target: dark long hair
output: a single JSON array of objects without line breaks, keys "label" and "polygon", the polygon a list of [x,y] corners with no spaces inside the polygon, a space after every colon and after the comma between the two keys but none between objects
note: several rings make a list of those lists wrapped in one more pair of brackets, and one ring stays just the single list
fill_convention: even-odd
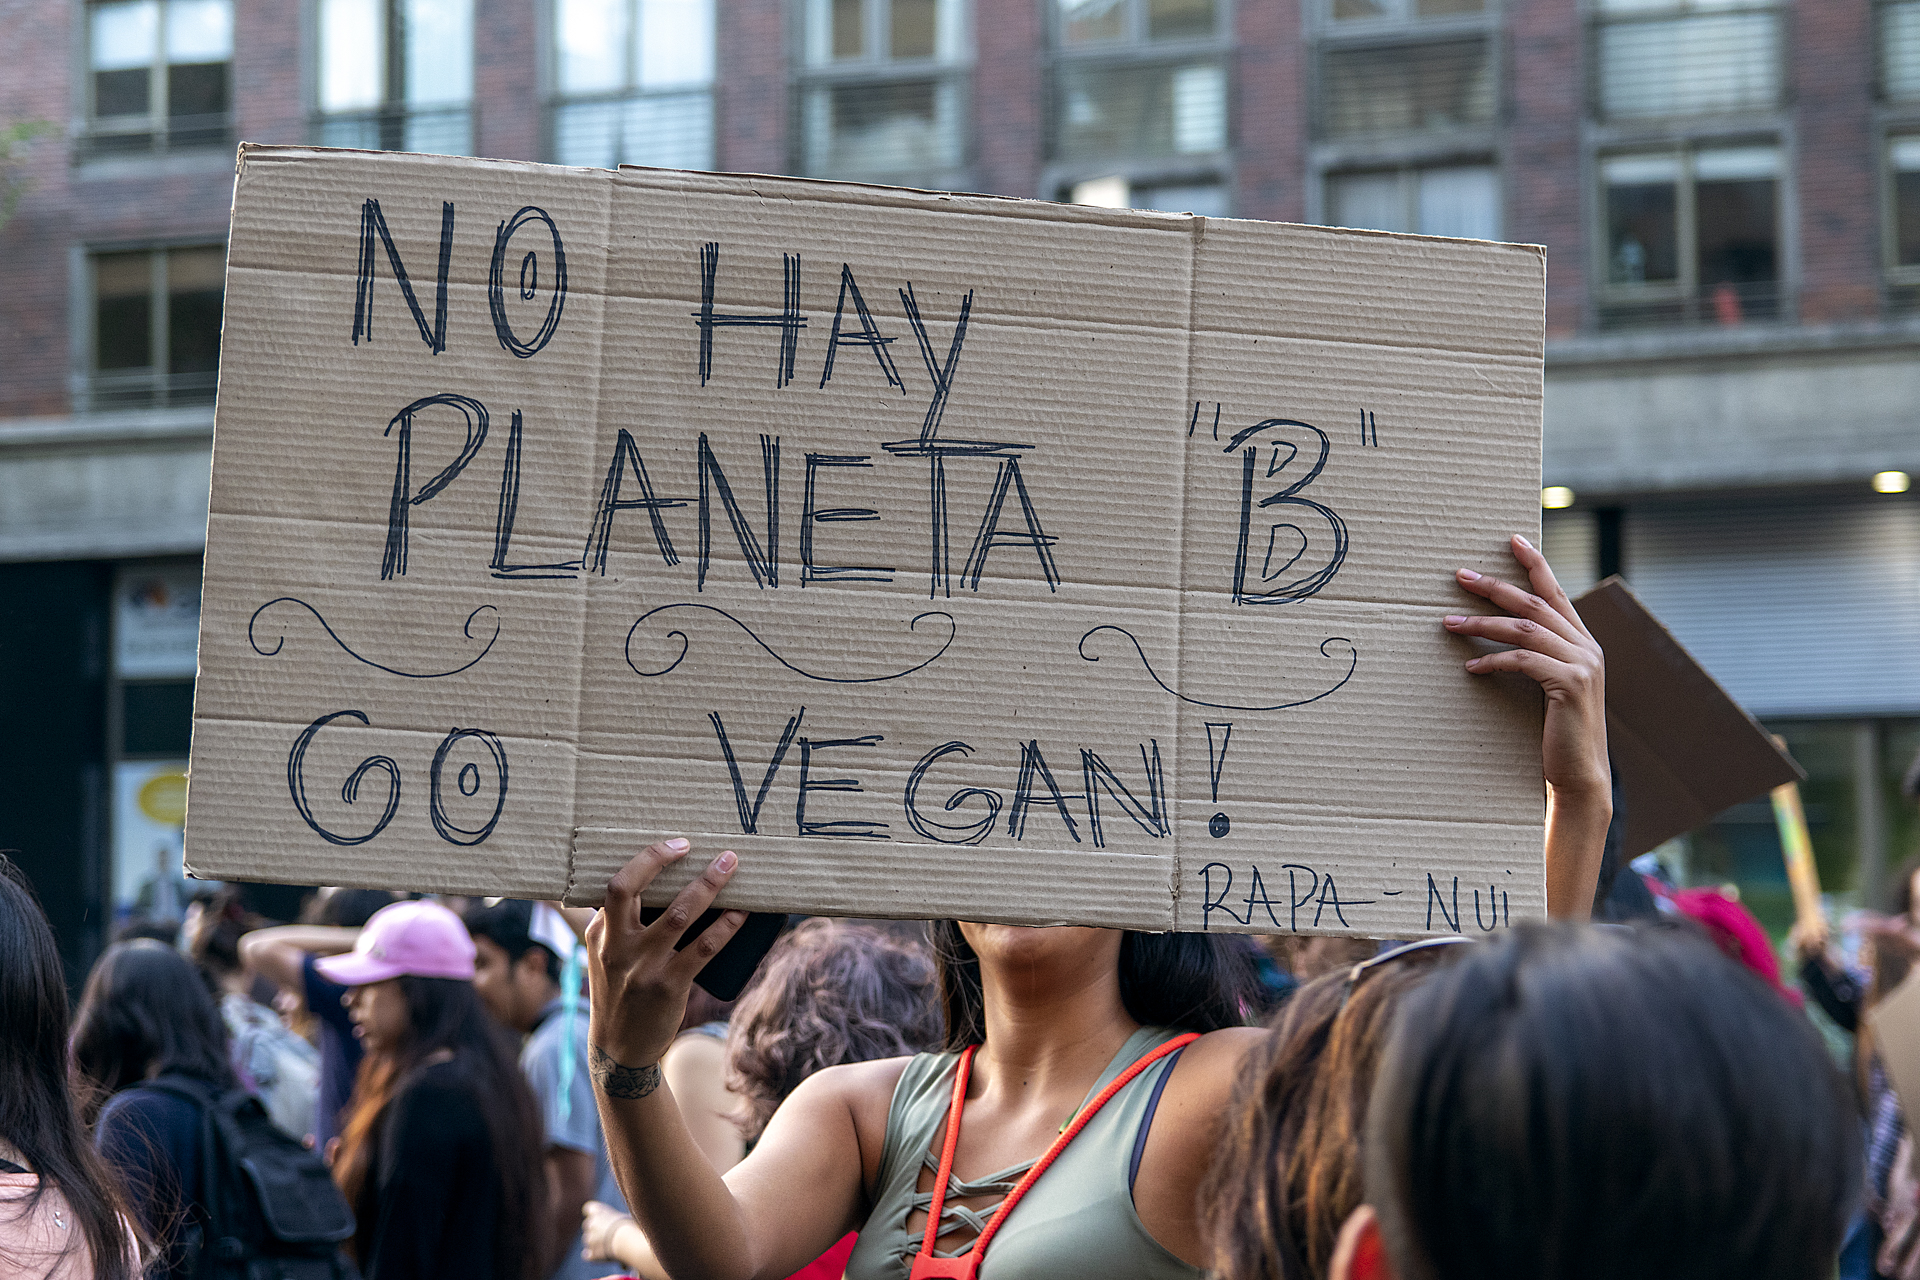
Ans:
[{"label": "dark long hair", "polygon": [[[1120,995],[1127,1013],[1142,1025],[1203,1032],[1247,1024],[1255,987],[1254,972],[1245,948],[1228,935],[1126,931],[1123,936],[1119,956]],[[986,1032],[983,986],[978,959],[954,920],[929,921],[929,936],[937,967],[941,1003],[945,1016],[945,1048],[950,1052],[984,1041]]]},{"label": "dark long hair", "polygon": [[1327,1273],[1340,1227],[1365,1196],[1361,1146],[1370,1093],[1395,1012],[1404,996],[1465,946],[1403,949],[1357,973],[1349,966],[1318,975],[1292,995],[1270,1023],[1273,1034],[1256,1046],[1243,1064],[1217,1153],[1199,1194],[1212,1250],[1211,1270],[1223,1280],[1307,1280]]},{"label": "dark long hair", "polygon": [[[448,1064],[472,1096],[488,1130],[498,1203],[493,1226],[494,1276],[474,1280],[542,1280],[548,1252],[543,1132],[537,1104],[519,1068],[508,1033],[490,1017],[468,980],[403,976],[397,979],[410,1019],[405,1042],[391,1049],[371,1050],[362,1058],[334,1166],[335,1176],[358,1219],[354,1250],[363,1263],[370,1255],[377,1213],[367,1212],[366,1197],[374,1192],[373,1175],[389,1106],[436,1054],[451,1053]],[[430,1224],[411,1224],[403,1229],[430,1230]]]},{"label": "dark long hair", "polygon": [[34,1214],[41,1196],[53,1189],[65,1198],[93,1263],[91,1273],[99,1280],[138,1280],[145,1241],[131,1242],[128,1232],[132,1219],[115,1178],[91,1146],[68,1081],[69,1004],[53,933],[34,895],[10,859],[0,853],[0,1136],[22,1155],[41,1181],[31,1197],[15,1204],[22,1218]]},{"label": "dark long hair", "polygon": [[731,1019],[726,1074],[728,1088],[746,1099],[746,1114],[738,1119],[744,1137],[757,1141],[779,1104],[806,1078],[827,1067],[921,1052],[938,1045],[941,1031],[934,963],[924,946],[910,943],[874,927],[818,918],[806,921],[778,941],[739,1000]]},{"label": "dark long hair", "polygon": [[1845,1083],[1810,1023],[1761,980],[1689,930],[1655,925],[1611,930],[1530,922],[1444,966],[1404,997],[1371,1100],[1364,1150],[1367,1198],[1379,1215],[1389,1257],[1405,1280],[1564,1280],[1624,1276],[1656,1280],[1791,1280],[1829,1274],[1862,1181],[1861,1137]]},{"label": "dark long hair", "polygon": [[227,1034],[220,1014],[196,967],[174,948],[153,940],[143,939],[112,945],[95,965],[83,990],[72,1043],[73,1063],[91,1092],[82,1105],[90,1124],[110,1096],[155,1074],[176,1073],[194,1077],[223,1090],[238,1085],[229,1064]]}]

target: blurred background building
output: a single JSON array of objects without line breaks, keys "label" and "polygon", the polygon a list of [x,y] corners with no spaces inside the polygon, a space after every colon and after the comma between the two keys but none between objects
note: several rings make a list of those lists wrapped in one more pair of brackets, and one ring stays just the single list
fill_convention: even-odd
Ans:
[{"label": "blurred background building", "polygon": [[[1896,782],[1920,744],[1920,511],[1906,481],[1920,461],[1920,0],[104,0],[0,0],[0,258],[7,266],[0,311],[0,838],[35,875],[78,972],[121,916],[178,911],[180,774],[186,759],[233,144],[239,139],[483,155],[605,167],[622,163],[787,173],[1139,207],[1544,243],[1549,251],[1545,506],[1548,554],[1575,588],[1619,572],[1733,694],[1785,736],[1810,773],[1808,809],[1825,884],[1851,901],[1920,840]],[[1788,918],[1778,848],[1765,804],[1734,811],[1665,853],[1694,882],[1735,881],[1769,924]]]}]

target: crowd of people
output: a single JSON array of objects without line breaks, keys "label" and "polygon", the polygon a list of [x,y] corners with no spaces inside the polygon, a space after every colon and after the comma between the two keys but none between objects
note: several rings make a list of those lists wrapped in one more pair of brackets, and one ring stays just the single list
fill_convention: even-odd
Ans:
[{"label": "crowd of people", "polygon": [[[1870,1033],[1871,1013],[1920,956],[1915,890],[1859,951],[1801,935],[1802,983],[1856,1043],[1850,1074],[1721,906],[1660,900],[1613,856],[1601,653],[1534,548],[1515,540],[1531,590],[1462,570],[1459,582],[1496,611],[1443,620],[1447,630],[1512,646],[1472,660],[1469,672],[1522,672],[1544,689],[1548,915],[1479,941],[1450,936],[1400,943],[1018,927],[991,923],[792,920],[732,1003],[696,984],[746,919],[733,910],[697,926],[740,862],[722,849],[663,912],[642,919],[641,896],[663,868],[694,853],[684,838],[649,846],[611,879],[598,911],[516,900],[444,900],[365,890],[321,890],[296,924],[260,920],[231,888],[200,899],[171,936],[126,937],[105,951],[72,1011],[52,934],[27,882],[0,856],[0,1280],[573,1280],[624,1273],[650,1280],[1189,1280],[1584,1280],[1602,1277],[1920,1278],[1920,1180],[1899,1100]],[[1645,896],[1645,920],[1606,925],[1620,901]]]}]

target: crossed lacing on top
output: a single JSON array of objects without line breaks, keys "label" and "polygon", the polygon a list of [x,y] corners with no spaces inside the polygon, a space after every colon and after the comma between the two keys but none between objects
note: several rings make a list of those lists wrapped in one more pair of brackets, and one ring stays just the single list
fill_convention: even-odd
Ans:
[{"label": "crossed lacing on top", "polygon": [[[964,1180],[956,1173],[950,1175],[937,1240],[962,1227],[969,1229],[969,1238],[957,1249],[935,1251],[935,1257],[957,1257],[971,1247],[1002,1202],[1037,1160],[1029,1160],[973,1181]],[[913,1192],[902,1223],[916,1211],[924,1213],[931,1210],[933,1192]],[[914,1232],[910,1243],[894,1250],[897,1259],[910,1259],[920,1252],[922,1235]],[[995,1195],[994,1203],[977,1208],[956,1203],[956,1199]],[[932,1151],[923,1154],[923,1167],[938,1178],[939,1163]]]}]

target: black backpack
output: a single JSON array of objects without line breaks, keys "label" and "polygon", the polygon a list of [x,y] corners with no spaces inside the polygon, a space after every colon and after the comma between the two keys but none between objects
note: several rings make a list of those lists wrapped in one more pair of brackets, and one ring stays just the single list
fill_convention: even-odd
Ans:
[{"label": "black backpack", "polygon": [[354,1235],[354,1216],[319,1155],[274,1125],[259,1100],[239,1087],[223,1091],[193,1077],[168,1073],[142,1086],[190,1101],[201,1113],[204,1214],[197,1208],[183,1221],[180,1246],[192,1280],[358,1280],[358,1272],[339,1247]]}]

